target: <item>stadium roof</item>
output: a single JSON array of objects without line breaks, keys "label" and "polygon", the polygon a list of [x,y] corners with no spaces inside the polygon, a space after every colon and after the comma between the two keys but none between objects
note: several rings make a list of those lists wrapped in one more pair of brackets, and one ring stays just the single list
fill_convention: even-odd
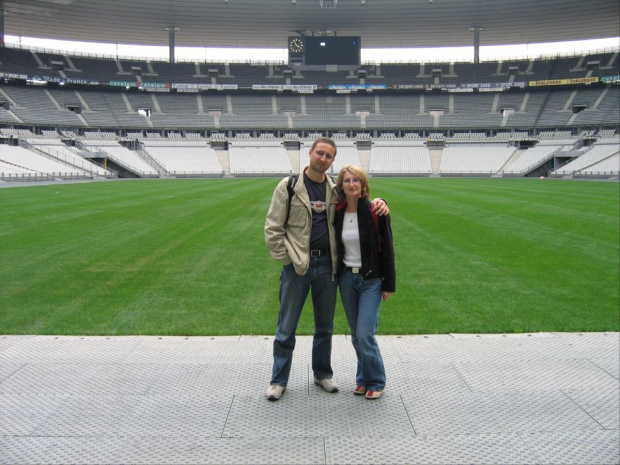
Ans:
[{"label": "stadium roof", "polygon": [[168,33],[165,28],[171,26],[179,27],[175,41],[177,46],[285,48],[288,35],[318,35],[320,31],[333,31],[339,36],[361,36],[363,48],[423,47],[460,46],[473,44],[472,27],[481,27],[480,45],[498,45],[618,37],[620,26],[620,2],[616,0],[173,0],[4,0],[5,34],[56,39],[146,45],[168,45]]}]

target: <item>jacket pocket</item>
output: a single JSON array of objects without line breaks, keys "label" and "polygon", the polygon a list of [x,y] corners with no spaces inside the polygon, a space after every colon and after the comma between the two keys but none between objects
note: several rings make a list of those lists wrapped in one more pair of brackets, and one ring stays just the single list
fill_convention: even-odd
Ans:
[{"label": "jacket pocket", "polygon": [[307,220],[307,212],[305,206],[301,205],[297,206],[297,205],[292,204],[289,211],[289,215],[287,225],[290,227],[297,227],[302,228],[306,226]]}]

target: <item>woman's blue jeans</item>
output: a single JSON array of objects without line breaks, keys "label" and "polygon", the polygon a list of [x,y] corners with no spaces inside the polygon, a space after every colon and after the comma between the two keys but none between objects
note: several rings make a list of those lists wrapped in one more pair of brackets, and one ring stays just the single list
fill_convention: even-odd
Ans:
[{"label": "woman's blue jeans", "polygon": [[281,274],[280,301],[280,308],[273,352],[274,360],[271,383],[287,385],[292,363],[294,349],[296,341],[295,334],[303,307],[310,290],[312,298],[315,325],[312,354],[312,367],[315,377],[319,379],[332,378],[331,358],[333,327],[338,282],[332,273],[332,263],[330,254],[310,259],[310,265],[306,275],[301,276],[297,274],[292,264],[283,266]]},{"label": "woman's blue jeans", "polygon": [[384,364],[375,335],[382,296],[382,282],[380,278],[363,280],[362,275],[346,271],[339,279],[340,292],[343,305],[350,328],[352,341],[357,357],[357,364],[356,383],[360,386],[364,386],[369,390],[383,390],[386,382]]}]

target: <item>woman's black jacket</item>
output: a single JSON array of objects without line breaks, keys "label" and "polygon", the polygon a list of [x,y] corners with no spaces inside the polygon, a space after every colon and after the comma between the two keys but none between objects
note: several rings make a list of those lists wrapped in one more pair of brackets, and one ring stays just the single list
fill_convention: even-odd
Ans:
[{"label": "woman's black jacket", "polygon": [[[367,197],[360,197],[358,201],[358,223],[362,261],[362,275],[364,279],[382,278],[382,290],[386,292],[395,292],[395,267],[393,241],[389,215],[378,216],[378,229],[371,212],[370,203]],[[337,207],[335,224],[337,245],[338,249],[339,273],[343,272],[345,268],[344,261],[344,245],[342,241],[342,234],[346,202],[341,202]]]}]

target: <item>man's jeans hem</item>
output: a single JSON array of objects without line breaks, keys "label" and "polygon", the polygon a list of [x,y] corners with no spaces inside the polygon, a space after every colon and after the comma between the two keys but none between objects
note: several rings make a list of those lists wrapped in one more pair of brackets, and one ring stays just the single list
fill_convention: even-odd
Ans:
[{"label": "man's jeans hem", "polygon": [[331,255],[310,258],[310,266],[306,275],[301,276],[297,274],[292,264],[283,266],[281,274],[280,299],[280,308],[276,336],[274,342],[272,382],[284,385],[288,383],[296,340],[295,335],[299,321],[307,296],[311,293],[314,315],[314,321],[315,327],[312,351],[312,369],[317,377],[326,378],[332,376],[331,359],[333,324],[337,292],[337,282],[332,274]]}]

